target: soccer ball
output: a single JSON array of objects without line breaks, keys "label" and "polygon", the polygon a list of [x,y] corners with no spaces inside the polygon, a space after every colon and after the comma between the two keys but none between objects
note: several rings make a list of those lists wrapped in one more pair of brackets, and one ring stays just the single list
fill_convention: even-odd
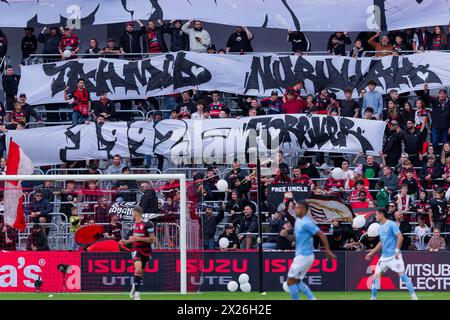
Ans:
[{"label": "soccer ball", "polygon": [[72,53],[70,50],[66,50],[63,52],[63,56],[66,58],[67,58],[71,57]]},{"label": "soccer ball", "polygon": [[380,224],[378,223],[372,223],[368,228],[367,233],[369,237],[377,237],[379,234]]},{"label": "soccer ball", "polygon": [[230,281],[229,283],[228,281],[227,288],[230,292],[234,292],[238,290],[239,286],[237,282],[235,281]]},{"label": "soccer ball", "polygon": [[226,248],[228,248],[229,244],[229,240],[226,238],[221,238],[219,241],[219,247],[223,249]]},{"label": "soccer ball", "polygon": [[222,179],[217,182],[216,186],[218,190],[219,191],[223,192],[227,191],[228,187],[228,182],[226,180]]},{"label": "soccer ball", "polygon": [[250,283],[246,282],[248,283],[241,284],[240,287],[241,291],[244,292],[249,292],[251,291],[251,287]]},{"label": "soccer ball", "polygon": [[357,215],[353,220],[352,225],[353,228],[359,229],[361,228],[365,225],[366,221],[365,217],[361,215]]},{"label": "soccer ball", "polygon": [[245,284],[249,282],[249,278],[248,274],[244,273],[240,275],[238,279],[238,280],[241,285]]}]

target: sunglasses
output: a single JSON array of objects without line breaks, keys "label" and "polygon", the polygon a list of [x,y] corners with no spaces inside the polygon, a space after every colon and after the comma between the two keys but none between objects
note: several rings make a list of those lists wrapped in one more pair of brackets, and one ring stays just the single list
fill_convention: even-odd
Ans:
[{"label": "sunglasses", "polygon": [[37,197],[42,197],[42,195],[38,194],[34,195]]}]

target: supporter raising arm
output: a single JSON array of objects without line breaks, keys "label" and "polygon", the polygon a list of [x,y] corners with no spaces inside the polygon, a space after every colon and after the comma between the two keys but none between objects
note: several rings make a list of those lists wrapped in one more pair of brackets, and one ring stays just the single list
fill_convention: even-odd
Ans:
[{"label": "supporter raising arm", "polygon": [[206,53],[208,48],[211,44],[211,38],[209,32],[203,29],[203,25],[201,21],[195,19],[194,28],[189,28],[193,20],[189,20],[189,21],[185,23],[182,27],[183,32],[188,35],[189,39],[190,50],[196,52],[202,53]]}]

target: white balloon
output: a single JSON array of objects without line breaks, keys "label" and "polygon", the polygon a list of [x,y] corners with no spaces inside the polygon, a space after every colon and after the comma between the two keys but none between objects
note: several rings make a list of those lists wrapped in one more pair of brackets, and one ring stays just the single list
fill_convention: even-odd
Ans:
[{"label": "white balloon", "polygon": [[224,192],[228,190],[228,182],[226,180],[222,179],[217,182],[216,186],[219,191]]},{"label": "white balloon", "polygon": [[250,283],[246,282],[248,283],[241,284],[240,287],[241,291],[244,292],[249,292],[251,291],[251,287]]},{"label": "white balloon", "polygon": [[338,180],[343,178],[344,172],[341,168],[334,168],[331,173],[331,174],[333,178]]},{"label": "white balloon", "polygon": [[284,291],[287,293],[291,292],[289,290],[288,284],[287,286],[287,281],[285,281],[282,286]]},{"label": "white balloon", "polygon": [[227,288],[230,292],[234,292],[238,290],[239,286],[237,282],[235,281],[230,281],[229,283],[228,281]]},{"label": "white balloon", "polygon": [[226,238],[224,237],[220,239],[219,242],[219,247],[222,248],[228,248],[229,244],[229,240]]},{"label": "white balloon", "polygon": [[67,58],[71,57],[72,53],[70,50],[66,50],[63,52],[63,56],[66,58]]},{"label": "white balloon", "polygon": [[244,273],[240,275],[238,279],[238,280],[241,285],[249,282],[249,278],[248,274]]},{"label": "white balloon", "polygon": [[380,224],[378,223],[372,223],[368,228],[367,233],[369,237],[377,237],[379,234]]},{"label": "white balloon", "polygon": [[361,228],[366,224],[366,220],[364,216],[360,215],[358,215],[353,219],[352,226],[354,228],[360,229]]}]

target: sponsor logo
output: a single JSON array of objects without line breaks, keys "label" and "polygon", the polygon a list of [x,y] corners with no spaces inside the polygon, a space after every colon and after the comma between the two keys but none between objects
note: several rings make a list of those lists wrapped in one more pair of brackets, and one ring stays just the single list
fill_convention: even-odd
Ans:
[{"label": "sponsor logo", "polygon": [[[70,291],[80,291],[81,285],[80,252],[0,252],[0,259],[2,263],[0,267],[0,287],[2,291],[9,292],[30,292],[35,291],[35,282],[40,279],[42,282],[41,292],[49,292],[62,291],[65,285],[65,290]],[[60,264],[66,264],[70,266],[65,277],[65,283],[63,283],[63,274],[56,268]]]},{"label": "sponsor logo", "polygon": [[[287,273],[292,263],[293,259],[268,259],[264,261],[264,272],[279,273]],[[326,259],[315,259],[308,271],[308,273],[333,273],[338,271],[337,259],[330,261]]]},{"label": "sponsor logo", "polygon": [[[379,256],[374,256],[372,260],[370,261],[368,266],[366,272],[370,276],[365,276],[361,278],[356,288],[356,290],[368,290],[372,288],[374,274],[375,274],[376,265],[378,264],[379,260]],[[384,290],[395,290],[396,288],[393,281],[390,277],[387,276],[382,274],[380,278],[380,288]]]}]

